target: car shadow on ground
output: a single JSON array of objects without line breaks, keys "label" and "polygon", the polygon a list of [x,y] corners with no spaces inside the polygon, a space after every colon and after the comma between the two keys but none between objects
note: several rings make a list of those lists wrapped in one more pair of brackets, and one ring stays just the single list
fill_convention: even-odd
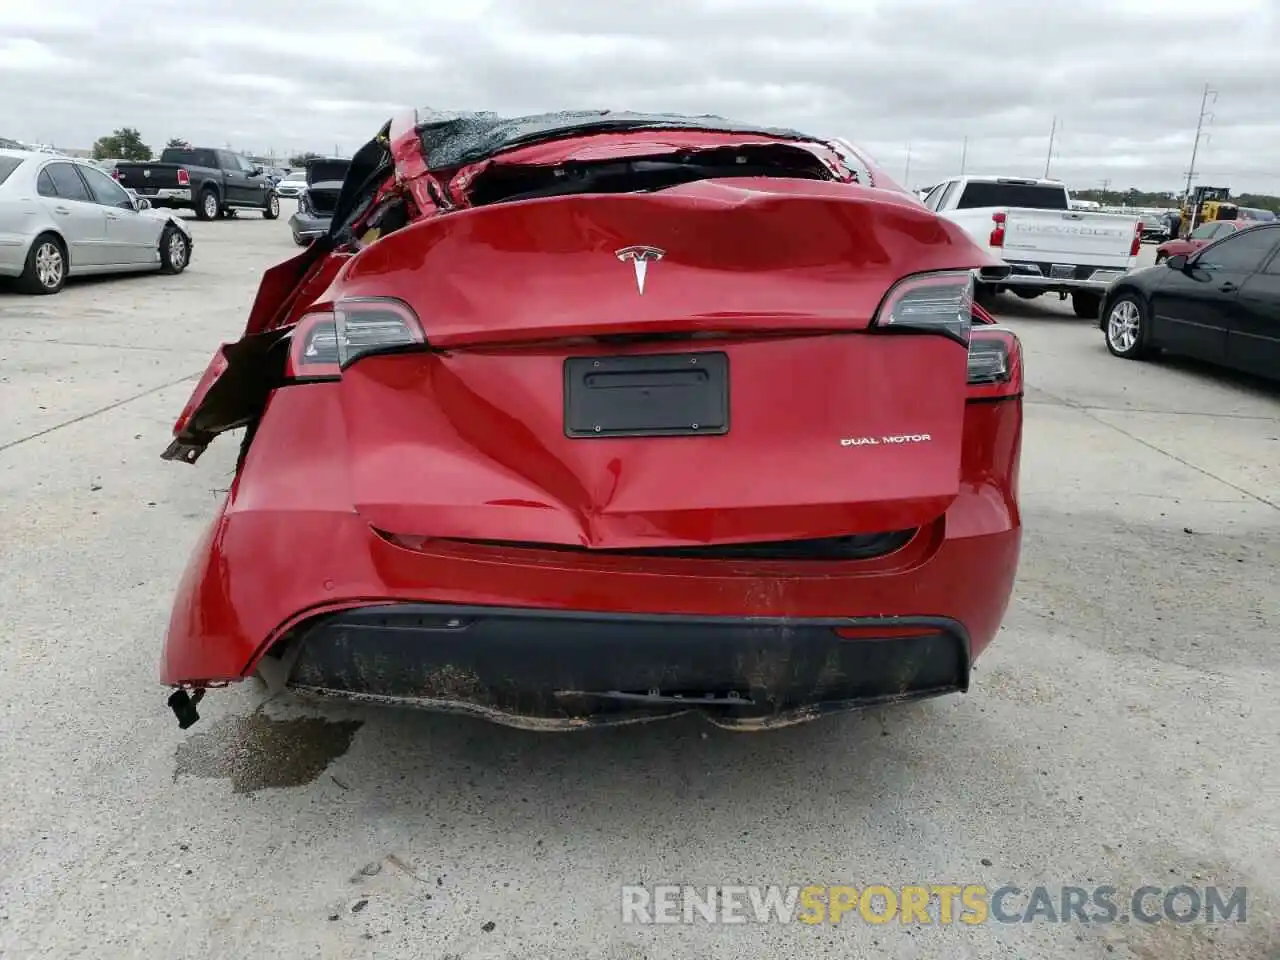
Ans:
[{"label": "car shadow on ground", "polygon": [[1164,368],[1175,370],[1208,383],[1230,387],[1261,400],[1280,401],[1280,380],[1272,380],[1212,364],[1206,361],[1162,352],[1146,361]]},{"label": "car shadow on ground", "polygon": [[162,275],[158,268],[106,274],[68,277],[62,290],[57,294],[33,294],[25,293],[17,289],[15,281],[9,278],[0,279],[0,296],[16,300],[29,300],[34,304],[44,305],[51,301],[55,301],[62,292],[78,288],[108,287],[122,281],[136,282],[143,278]]},{"label": "car shadow on ground", "polygon": [[1071,311],[1070,299],[1061,302],[1055,294],[1044,294],[1034,299],[1025,299],[1011,293],[1001,293],[988,303],[983,304],[996,318],[1031,319],[1059,323],[1063,325],[1096,326],[1099,320],[1076,317]]}]

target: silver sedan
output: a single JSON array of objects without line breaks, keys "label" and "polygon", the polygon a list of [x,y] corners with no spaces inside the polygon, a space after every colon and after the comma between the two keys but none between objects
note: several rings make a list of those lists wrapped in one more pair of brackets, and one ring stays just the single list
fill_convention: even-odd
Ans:
[{"label": "silver sedan", "polygon": [[295,170],[285,175],[276,185],[277,196],[295,198],[307,189],[306,170]]},{"label": "silver sedan", "polygon": [[142,271],[181,273],[190,262],[193,246],[191,232],[184,222],[168,212],[153,209],[90,162],[43,153],[0,149],[0,277],[16,278],[19,290],[36,294],[58,293],[69,276]]}]

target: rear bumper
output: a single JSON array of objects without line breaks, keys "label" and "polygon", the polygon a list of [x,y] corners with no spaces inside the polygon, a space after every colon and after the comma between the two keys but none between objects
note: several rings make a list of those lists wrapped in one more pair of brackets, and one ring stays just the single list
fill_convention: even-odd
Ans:
[{"label": "rear bumper", "polygon": [[1030,288],[1051,292],[1090,291],[1100,293],[1104,291],[1129,271],[1128,267],[1080,265],[1075,267],[1069,276],[1054,276],[1054,265],[1049,263],[1010,261],[1011,274],[999,282],[999,286]]},{"label": "rear bumper", "polygon": [[154,207],[173,208],[180,208],[191,207],[194,203],[191,188],[168,188],[158,189],[153,192],[147,192],[147,188],[137,189],[138,195],[148,200]]},{"label": "rear bumper", "polygon": [[[398,603],[317,616],[294,629],[286,641],[275,645],[266,663],[279,662],[279,678],[297,692],[421,706],[483,716],[511,725],[544,729],[635,722],[699,709],[721,726],[746,729],[787,725],[840,709],[929,697],[967,689],[970,663],[968,637],[961,625],[946,619],[749,618],[585,613],[529,609]],[[857,640],[840,636],[836,629],[857,633]]]},{"label": "rear bumper", "polygon": [[314,238],[328,233],[331,221],[330,217],[295,214],[290,217],[289,224],[295,236],[303,238]]},{"label": "rear bumper", "polygon": [[[351,507],[335,384],[318,384],[276,392],[220,512],[196,547],[177,591],[159,673],[164,684],[197,687],[240,680],[257,672],[300,690],[474,712],[526,726],[563,726],[683,712],[695,690],[751,698],[750,704],[693,704],[739,727],[787,723],[833,709],[966,690],[971,664],[995,637],[1011,597],[1022,537],[1016,494],[1022,418],[1020,399],[968,404],[960,492],[945,513],[891,553],[865,559],[821,561],[722,559],[628,555],[407,537],[377,531]],[[684,695],[685,704],[664,699],[669,692]]]}]

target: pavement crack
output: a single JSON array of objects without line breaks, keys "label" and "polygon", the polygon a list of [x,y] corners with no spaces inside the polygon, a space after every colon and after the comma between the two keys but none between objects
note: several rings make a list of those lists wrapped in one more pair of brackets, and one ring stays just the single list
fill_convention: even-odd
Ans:
[{"label": "pavement crack", "polygon": [[1025,399],[1026,404],[1069,408],[1085,412],[1117,413],[1121,414],[1130,413],[1179,417],[1200,417],[1210,419],[1228,419],[1271,423],[1280,422],[1280,417],[1255,414],[1209,413],[1202,411],[1173,410],[1137,407],[1117,407],[1077,404],[1065,399],[1056,397],[1037,387],[1036,390],[1046,394],[1047,400]]},{"label": "pavement crack", "polygon": [[1079,412],[1096,423],[1115,431],[1133,441],[1182,465],[1224,485],[1253,500],[1280,512],[1280,504],[1243,487],[1140,437],[1121,427],[1095,415],[1093,411],[1102,408],[1092,408],[1038,388],[1041,393],[1063,406]]},{"label": "pavement crack", "polygon": [[198,377],[202,371],[197,371],[169,382],[164,383],[121,399],[112,403],[23,437],[0,445],[0,453],[4,452],[32,440],[39,438],[110,411],[137,400]]},{"label": "pavement crack", "polygon": [[88,347],[101,349],[167,353],[192,353],[199,352],[192,348],[178,348],[137,345],[110,344],[73,340],[16,337],[8,336],[4,339],[9,342],[44,345],[61,345],[77,347]]}]

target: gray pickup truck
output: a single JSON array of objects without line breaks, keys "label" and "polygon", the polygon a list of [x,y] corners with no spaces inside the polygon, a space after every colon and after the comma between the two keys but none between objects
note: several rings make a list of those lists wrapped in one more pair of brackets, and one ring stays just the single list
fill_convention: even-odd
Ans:
[{"label": "gray pickup truck", "polygon": [[117,163],[112,174],[121,185],[131,190],[157,208],[194,210],[200,220],[232,216],[242,209],[260,210],[265,219],[276,219],[281,211],[275,185],[262,167],[233,151],[211,148],[168,148],[163,151],[158,161]]}]

